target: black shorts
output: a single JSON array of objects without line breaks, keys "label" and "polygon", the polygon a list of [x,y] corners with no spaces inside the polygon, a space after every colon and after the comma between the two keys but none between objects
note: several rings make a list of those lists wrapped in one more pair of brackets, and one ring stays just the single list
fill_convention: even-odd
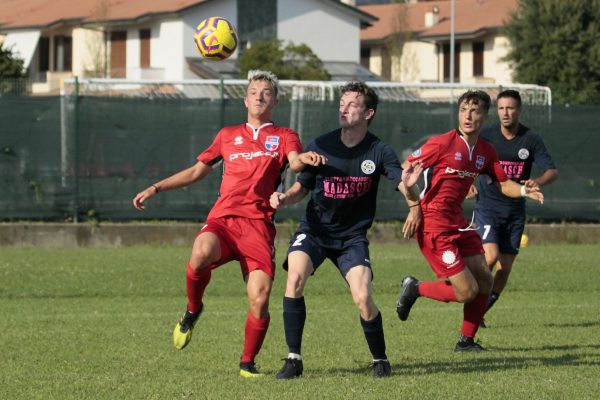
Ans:
[{"label": "black shorts", "polygon": [[490,243],[494,243],[498,244],[500,253],[517,255],[519,253],[521,238],[524,231],[525,221],[525,213],[521,210],[510,213],[501,214],[493,211],[486,211],[476,208],[474,217],[478,232],[482,240],[483,244]]},{"label": "black shorts", "polygon": [[361,235],[348,240],[342,240],[323,238],[303,232],[296,232],[290,240],[286,258],[283,264],[283,268],[287,271],[287,255],[294,251],[301,251],[307,254],[311,260],[315,271],[323,263],[326,258],[330,259],[344,277],[350,269],[356,266],[363,265],[371,268],[369,252],[369,242],[366,235]]}]

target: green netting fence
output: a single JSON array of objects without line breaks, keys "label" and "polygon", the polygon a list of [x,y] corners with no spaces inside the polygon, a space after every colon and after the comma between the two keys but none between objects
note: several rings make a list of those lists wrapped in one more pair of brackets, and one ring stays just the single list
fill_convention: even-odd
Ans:
[{"label": "green netting fence", "polygon": [[[47,97],[0,96],[0,220],[34,219],[83,220],[91,218],[107,220],[159,219],[203,220],[217,197],[221,171],[216,170],[203,181],[187,188],[164,193],[152,199],[144,213],[131,207],[134,195],[152,183],[193,164],[197,155],[209,144],[222,125],[245,122],[246,114],[242,99],[224,96],[222,92],[218,98],[165,96],[121,97],[102,95]],[[529,203],[529,217],[536,220],[553,220],[600,221],[600,158],[597,154],[600,147],[600,137],[597,133],[599,106],[549,106],[527,105],[522,117],[523,122],[541,133],[559,168],[559,180],[544,189],[546,203],[542,206]],[[419,146],[427,136],[447,131],[456,125],[456,107],[447,103],[383,99],[370,130],[390,144],[402,158]],[[337,127],[337,98],[299,100],[293,96],[283,96],[275,114],[275,123],[294,127],[299,131],[305,144],[318,135]],[[408,209],[384,178],[380,191],[377,218],[381,220],[403,219]],[[278,213],[278,219],[298,218],[303,210],[303,203]],[[466,213],[471,213],[473,202],[465,202]],[[492,110],[490,122],[497,121]]]}]

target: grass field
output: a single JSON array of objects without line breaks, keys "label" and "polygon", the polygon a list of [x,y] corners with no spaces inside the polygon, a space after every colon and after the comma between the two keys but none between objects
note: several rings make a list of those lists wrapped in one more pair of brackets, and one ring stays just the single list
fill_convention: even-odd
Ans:
[{"label": "grass field", "polygon": [[[414,243],[410,245],[372,245],[375,299],[382,312],[393,376],[389,379],[373,379],[367,367],[371,359],[359,323],[357,311],[337,270],[328,263],[307,283],[306,296],[308,314],[303,346],[305,373],[301,379],[283,382],[273,378],[287,353],[282,326],[282,297],[286,273],[279,268],[271,303],[272,323],[257,364],[269,377],[261,380],[240,379],[237,368],[242,346],[246,304],[244,288],[237,264],[230,263],[216,271],[205,296],[206,310],[195,330],[192,344],[180,352],[171,345],[171,331],[185,305],[184,265],[189,253],[189,247],[97,249],[62,249],[0,248],[0,399],[430,399],[597,399],[600,395],[600,259],[598,245],[531,246],[521,251],[508,289],[487,318],[490,328],[479,331],[479,339],[490,351],[483,354],[454,354],[463,307],[419,298],[407,322],[398,321],[394,306],[401,278],[409,273],[428,280],[433,276]],[[280,246],[278,261],[285,251]]]}]

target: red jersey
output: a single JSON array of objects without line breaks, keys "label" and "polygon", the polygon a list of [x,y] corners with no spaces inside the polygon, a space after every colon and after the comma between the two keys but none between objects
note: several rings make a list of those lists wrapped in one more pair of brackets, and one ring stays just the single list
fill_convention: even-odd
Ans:
[{"label": "red jersey", "polygon": [[423,232],[447,232],[465,228],[469,225],[463,214],[462,204],[471,185],[479,174],[484,173],[502,183],[508,179],[500,165],[497,153],[493,146],[480,138],[472,148],[456,129],[428,140],[423,146],[408,157],[408,162],[422,161],[424,170],[425,186],[422,194],[421,207],[423,215]]},{"label": "red jersey", "polygon": [[263,125],[257,129],[248,124],[225,127],[220,130],[213,142],[197,159],[205,164],[212,166],[222,161],[224,165],[224,173],[220,188],[220,196],[208,215],[207,219],[229,216],[237,216],[255,219],[267,219],[271,222],[275,210],[269,205],[269,199],[271,195],[281,182],[281,177],[288,163],[287,154],[293,151],[300,153],[304,151],[297,133],[289,128],[279,127],[269,123]]}]

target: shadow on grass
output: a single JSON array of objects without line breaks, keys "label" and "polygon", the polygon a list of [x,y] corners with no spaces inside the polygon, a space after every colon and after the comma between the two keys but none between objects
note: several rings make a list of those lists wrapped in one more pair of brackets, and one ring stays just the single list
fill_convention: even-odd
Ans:
[{"label": "shadow on grass", "polygon": [[[600,345],[558,345],[556,346],[549,346],[510,348],[490,348],[490,352],[475,354],[456,354],[455,359],[423,362],[392,363],[393,375],[416,376],[439,373],[449,373],[490,372],[512,370],[520,370],[538,364],[554,367],[569,366],[600,366],[600,353],[593,350],[600,350]],[[311,373],[341,375],[349,374],[356,375],[371,375],[373,370],[368,366],[355,365],[346,367],[330,368],[310,368]],[[495,353],[502,352],[509,352],[578,351],[584,350],[586,354],[573,354],[569,353],[555,356],[532,355],[519,357],[515,356],[505,357],[500,355],[496,356]]]},{"label": "shadow on grass", "polygon": [[586,328],[591,327],[600,326],[600,321],[585,321],[587,322],[571,323],[553,323],[545,324],[544,327],[557,328]]}]

